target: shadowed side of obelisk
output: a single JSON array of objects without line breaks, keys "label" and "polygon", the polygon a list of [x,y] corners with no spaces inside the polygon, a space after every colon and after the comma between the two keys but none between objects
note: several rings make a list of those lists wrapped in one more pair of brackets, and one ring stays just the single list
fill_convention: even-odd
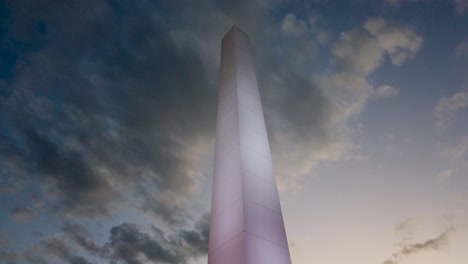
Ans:
[{"label": "shadowed side of obelisk", "polygon": [[210,227],[209,256],[208,264],[284,264],[291,263],[287,241],[277,189],[272,167],[271,156],[254,66],[248,35],[234,25],[223,38],[222,43],[221,66],[216,138],[215,160]]}]

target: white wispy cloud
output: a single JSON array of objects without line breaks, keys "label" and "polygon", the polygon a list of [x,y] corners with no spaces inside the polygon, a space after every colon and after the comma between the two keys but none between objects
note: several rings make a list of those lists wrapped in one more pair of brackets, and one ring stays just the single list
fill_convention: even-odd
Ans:
[{"label": "white wispy cloud", "polygon": [[468,136],[464,136],[460,138],[456,144],[447,146],[442,149],[441,153],[442,157],[446,158],[454,162],[456,162],[462,160],[466,155],[468,151]]},{"label": "white wispy cloud", "polygon": [[288,13],[283,19],[281,25],[281,29],[282,33],[288,36],[296,36],[294,37],[300,36],[305,33],[308,29],[308,27],[307,23],[303,20],[297,18],[294,13]]},{"label": "white wispy cloud", "polygon": [[453,172],[453,170],[451,169],[444,169],[442,172],[437,175],[437,178],[441,181],[447,181],[451,176],[452,178]]},{"label": "white wispy cloud", "polygon": [[399,88],[389,85],[385,84],[380,86],[375,89],[375,96],[378,97],[389,97],[398,95],[399,91]]},{"label": "white wispy cloud", "polygon": [[451,97],[444,97],[440,99],[436,106],[434,110],[434,114],[436,118],[435,126],[440,129],[445,128],[451,124],[456,115],[459,111],[468,107],[468,92],[464,91],[453,94]]},{"label": "white wispy cloud", "polygon": [[289,37],[296,38],[301,37],[306,38],[309,36],[313,36],[320,45],[325,46],[331,43],[333,39],[333,34],[324,27],[321,24],[324,19],[319,15],[310,16],[309,19],[306,20],[298,18],[294,13],[288,13],[282,18],[280,26],[281,32],[284,36]]},{"label": "white wispy cloud", "polygon": [[413,28],[409,26],[391,26],[382,18],[373,18],[366,21],[364,28],[368,30],[369,33],[376,37],[379,42],[380,47],[389,55],[393,64],[400,65],[409,59],[413,58],[415,54],[420,48],[423,42],[423,38],[415,32]]},{"label": "white wispy cloud", "polygon": [[343,70],[356,72],[362,75],[366,75],[374,71],[383,61],[383,50],[380,46],[376,38],[370,36],[365,32],[360,29],[354,29],[350,31],[342,33],[338,42],[333,45],[332,52],[338,62],[338,64]]}]

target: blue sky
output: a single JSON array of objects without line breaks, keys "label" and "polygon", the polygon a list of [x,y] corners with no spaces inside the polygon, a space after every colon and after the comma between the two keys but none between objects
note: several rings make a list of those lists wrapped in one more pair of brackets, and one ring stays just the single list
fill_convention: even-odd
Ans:
[{"label": "blue sky", "polygon": [[206,263],[221,36],[235,23],[250,35],[290,248],[293,263],[425,264],[438,263],[462,264],[468,261],[465,246],[468,242],[468,71],[468,2],[464,0],[297,1],[293,0],[218,1],[206,0],[195,2],[146,0],[133,3],[126,1],[102,1],[95,3],[79,1],[5,1],[0,4],[0,212],[0,263]]}]

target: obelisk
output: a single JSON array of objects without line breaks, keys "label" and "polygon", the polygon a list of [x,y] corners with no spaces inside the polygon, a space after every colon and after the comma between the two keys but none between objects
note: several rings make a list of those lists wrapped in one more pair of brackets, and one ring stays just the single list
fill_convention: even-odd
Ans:
[{"label": "obelisk", "polygon": [[208,264],[287,264],[291,263],[288,245],[277,188],[273,171],[272,160],[252,55],[252,51],[247,34],[234,25],[222,39],[218,108],[216,134],[215,161],[213,179]]}]

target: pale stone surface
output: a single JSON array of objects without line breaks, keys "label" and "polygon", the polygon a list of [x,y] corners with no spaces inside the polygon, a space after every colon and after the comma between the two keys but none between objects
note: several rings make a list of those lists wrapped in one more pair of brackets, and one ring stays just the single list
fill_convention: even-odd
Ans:
[{"label": "pale stone surface", "polygon": [[234,25],[223,38],[222,45],[219,98],[218,107],[214,172],[208,260],[208,264],[291,264],[287,240],[277,188],[272,165],[271,155],[250,45],[248,35]]}]

